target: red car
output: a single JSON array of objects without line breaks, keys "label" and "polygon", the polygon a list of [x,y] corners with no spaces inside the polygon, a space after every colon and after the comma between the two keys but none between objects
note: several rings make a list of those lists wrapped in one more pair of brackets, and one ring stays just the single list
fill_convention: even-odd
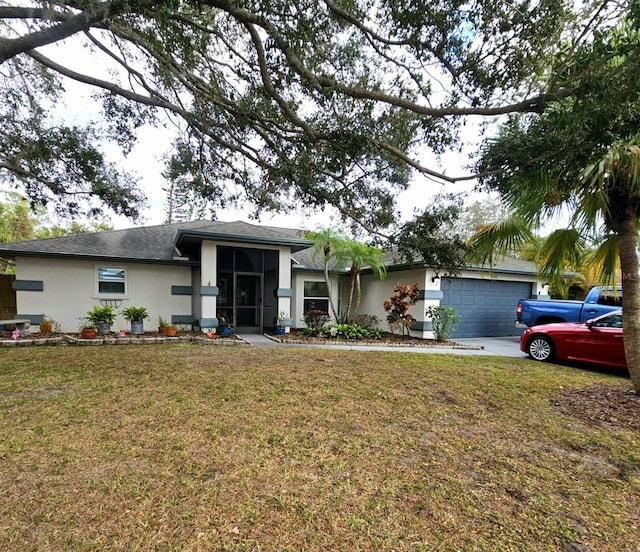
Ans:
[{"label": "red car", "polygon": [[562,360],[582,362],[627,370],[626,360],[624,350],[622,319],[622,310],[617,310],[591,320],[581,323],[556,323],[534,326],[527,328],[521,337],[520,348],[534,360],[543,361]]}]

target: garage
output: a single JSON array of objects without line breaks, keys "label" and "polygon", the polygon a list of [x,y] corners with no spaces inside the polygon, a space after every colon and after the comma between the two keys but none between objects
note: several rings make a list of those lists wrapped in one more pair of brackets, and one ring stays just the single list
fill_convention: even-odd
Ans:
[{"label": "garage", "polygon": [[440,305],[454,307],[459,320],[451,337],[457,338],[470,337],[507,336],[520,335],[523,331],[515,328],[516,308],[519,299],[530,297],[532,288],[531,282],[519,282],[464,278],[443,278],[441,284],[441,290],[444,294]]}]

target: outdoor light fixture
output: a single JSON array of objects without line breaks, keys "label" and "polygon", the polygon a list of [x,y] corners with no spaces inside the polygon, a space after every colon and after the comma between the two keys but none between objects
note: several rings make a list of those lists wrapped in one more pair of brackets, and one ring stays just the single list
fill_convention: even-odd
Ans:
[{"label": "outdoor light fixture", "polygon": [[440,276],[438,275],[436,275],[431,278],[433,284],[434,282],[435,284],[435,281],[440,279]]}]

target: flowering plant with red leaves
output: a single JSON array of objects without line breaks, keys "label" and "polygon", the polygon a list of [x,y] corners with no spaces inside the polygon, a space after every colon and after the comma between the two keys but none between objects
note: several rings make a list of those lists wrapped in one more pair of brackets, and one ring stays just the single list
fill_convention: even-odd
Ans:
[{"label": "flowering plant with red leaves", "polygon": [[409,335],[411,325],[417,320],[407,311],[411,306],[416,304],[419,298],[420,290],[418,283],[412,285],[397,283],[394,287],[394,294],[382,304],[387,314],[387,320],[393,333],[398,328],[400,328],[402,335]]}]

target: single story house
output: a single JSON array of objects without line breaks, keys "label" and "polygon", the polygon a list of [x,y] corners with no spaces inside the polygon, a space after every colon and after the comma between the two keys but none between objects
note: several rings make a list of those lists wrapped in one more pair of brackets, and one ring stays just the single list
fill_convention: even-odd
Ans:
[{"label": "single story house", "polygon": [[[329,311],[328,291],[324,281],[322,259],[313,257],[311,241],[304,239],[302,231],[240,222],[195,221],[0,244],[0,257],[15,260],[16,278],[13,285],[16,295],[17,317],[30,319],[36,325],[45,315],[59,322],[62,331],[75,332],[86,313],[96,305],[112,305],[117,311],[128,306],[146,307],[151,315],[147,325],[155,327],[158,316],[185,325],[198,320],[203,329],[216,327],[222,315],[232,321],[238,333],[255,333],[270,329],[279,315],[285,317],[287,327],[304,327],[304,313],[311,308]],[[545,294],[545,287],[539,282],[534,265],[520,260],[508,259],[497,266],[471,268],[455,277],[440,277],[431,269],[419,263],[399,264],[390,260],[386,279],[381,281],[365,270],[362,276],[362,299],[359,311],[382,319],[381,329],[387,329],[383,302],[391,296],[396,282],[421,286],[421,301],[410,310],[417,320],[413,334],[428,338],[434,334],[424,312],[429,305],[452,305],[461,319],[453,337],[516,335],[515,310],[518,299]],[[344,305],[348,288],[347,270],[331,272],[331,289],[337,305]],[[128,329],[120,315],[115,322],[117,328]]]}]

